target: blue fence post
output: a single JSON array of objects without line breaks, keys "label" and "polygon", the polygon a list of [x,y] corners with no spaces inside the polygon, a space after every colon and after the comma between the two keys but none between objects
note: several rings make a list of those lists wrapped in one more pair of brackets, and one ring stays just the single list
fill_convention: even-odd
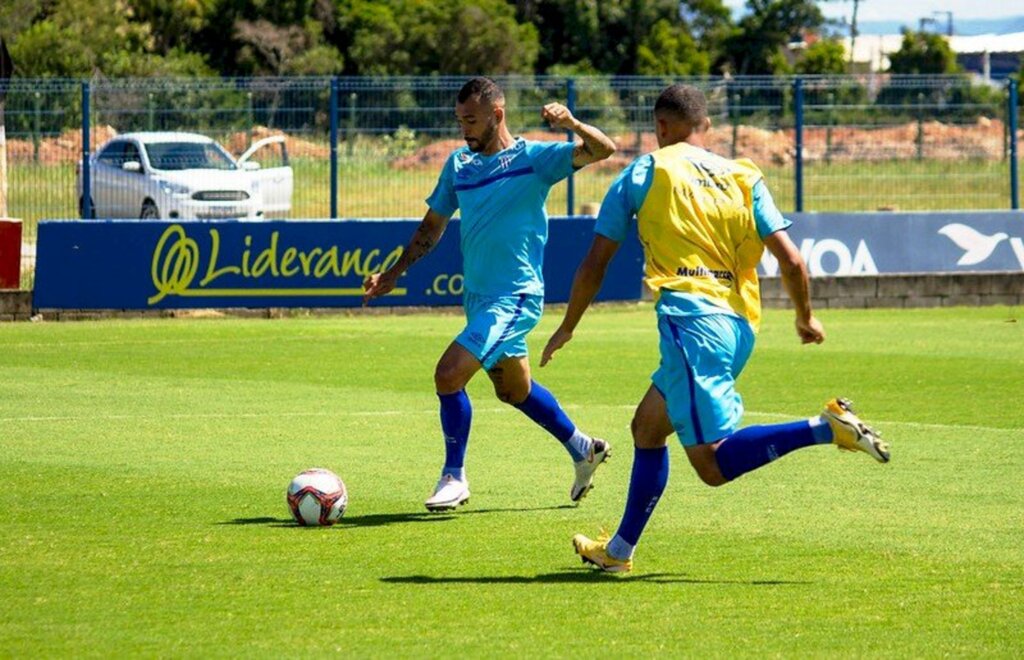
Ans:
[{"label": "blue fence post", "polygon": [[793,82],[795,123],[795,212],[803,212],[803,140],[804,106],[802,78],[798,77]]},{"label": "blue fence post", "polygon": [[[575,207],[574,200],[575,193],[574,188],[574,177],[571,173],[567,179],[567,216],[573,216]],[[576,106],[576,87],[574,78],[568,78],[567,83],[567,107],[575,116]],[[575,138],[573,131],[567,131],[567,141],[573,142]]]},{"label": "blue fence post", "polygon": [[1018,92],[1017,81],[1011,78],[1008,84],[1008,118],[1009,140],[1011,209],[1016,210],[1020,208],[1019,187],[1017,125],[1018,113]]},{"label": "blue fence post", "polygon": [[81,88],[82,116],[82,200],[80,212],[81,219],[91,219],[93,215],[93,205],[91,197],[91,172],[90,155],[91,149],[90,140],[91,136],[90,125],[90,100],[91,94],[89,81],[84,81]]},{"label": "blue fence post", "polygon": [[332,77],[330,81],[329,108],[330,120],[330,219],[337,219],[338,215],[338,77]]}]

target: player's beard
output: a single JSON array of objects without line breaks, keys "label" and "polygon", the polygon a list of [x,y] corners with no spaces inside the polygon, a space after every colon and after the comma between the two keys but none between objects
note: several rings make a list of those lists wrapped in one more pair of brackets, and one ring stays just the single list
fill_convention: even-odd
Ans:
[{"label": "player's beard", "polygon": [[467,145],[472,152],[478,153],[484,150],[494,139],[498,129],[497,121],[492,121],[479,138],[466,138]]}]

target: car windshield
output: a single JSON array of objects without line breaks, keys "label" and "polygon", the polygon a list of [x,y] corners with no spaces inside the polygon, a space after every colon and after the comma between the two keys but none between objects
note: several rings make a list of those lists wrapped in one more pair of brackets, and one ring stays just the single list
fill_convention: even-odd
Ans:
[{"label": "car windshield", "polygon": [[234,170],[238,168],[229,156],[216,143],[174,142],[159,142],[145,145],[151,166],[157,170],[213,169],[222,170]]}]

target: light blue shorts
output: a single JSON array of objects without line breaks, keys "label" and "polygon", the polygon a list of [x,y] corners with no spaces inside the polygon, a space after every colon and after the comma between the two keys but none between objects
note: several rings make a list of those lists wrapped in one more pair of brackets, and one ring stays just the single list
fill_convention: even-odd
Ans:
[{"label": "light blue shorts", "polygon": [[543,309],[543,296],[524,294],[505,296],[481,296],[465,291],[463,301],[467,322],[463,331],[454,340],[474,355],[488,371],[504,358],[528,355],[526,336],[539,322]]},{"label": "light blue shorts", "polygon": [[735,381],[744,367],[753,349],[755,336],[749,324],[744,319],[727,314],[713,314],[701,316],[658,316],[661,362],[651,381],[665,398],[671,423],[684,447],[714,442],[734,432],[743,414],[742,398],[735,388]]}]

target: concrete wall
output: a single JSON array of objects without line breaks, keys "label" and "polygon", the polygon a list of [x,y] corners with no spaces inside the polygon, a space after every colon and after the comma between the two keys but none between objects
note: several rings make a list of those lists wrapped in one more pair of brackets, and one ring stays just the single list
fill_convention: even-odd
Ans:
[{"label": "concrete wall", "polygon": [[[839,277],[816,277],[811,280],[812,305],[818,309],[839,308],[910,308],[956,306],[1001,305],[1024,305],[1024,273],[964,273],[960,274],[921,274]],[[790,306],[780,278],[762,278],[762,306],[770,308],[785,308]]]},{"label": "concrete wall", "polygon": [[0,321],[19,321],[28,320],[32,315],[32,291],[25,291],[16,290],[14,291],[0,291]]},{"label": "concrete wall", "polygon": [[[1018,273],[895,275],[843,277],[816,277],[811,280],[812,302],[816,309],[855,308],[909,308],[957,306],[1004,305],[1013,306],[1024,305],[1024,272]],[[121,311],[43,310],[41,317],[47,320],[83,320],[114,317],[123,318],[153,318],[204,315],[200,310],[183,310]],[[32,291],[0,291],[0,321],[28,320],[37,310],[32,309]],[[762,278],[762,300],[765,308],[786,308],[790,306],[780,278]],[[274,308],[257,310],[233,309],[229,315],[269,318],[303,315],[304,310],[283,310]],[[402,313],[424,308],[374,308],[370,310],[346,310],[349,314],[372,313]]]}]

